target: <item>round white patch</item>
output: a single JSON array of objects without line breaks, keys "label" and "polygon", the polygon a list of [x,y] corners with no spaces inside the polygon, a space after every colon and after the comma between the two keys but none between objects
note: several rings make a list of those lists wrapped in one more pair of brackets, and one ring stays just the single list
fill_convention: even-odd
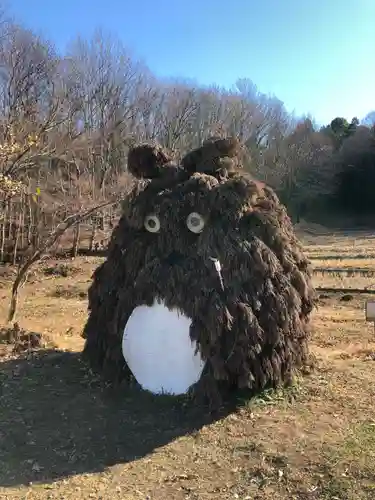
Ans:
[{"label": "round white patch", "polygon": [[125,360],[138,383],[145,389],[157,394],[165,393],[174,395],[185,394],[191,386],[199,380],[205,364],[199,353],[195,354],[196,343],[191,341],[189,333],[191,319],[187,317],[177,310],[169,310],[163,303],[154,302],[153,306],[139,306],[135,308],[129,318],[124,330],[122,345],[122,350]]}]

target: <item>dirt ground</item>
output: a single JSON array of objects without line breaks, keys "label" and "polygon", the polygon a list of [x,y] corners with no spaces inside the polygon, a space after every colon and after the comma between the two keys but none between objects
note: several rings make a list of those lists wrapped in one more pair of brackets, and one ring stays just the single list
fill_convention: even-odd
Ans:
[{"label": "dirt ground", "polygon": [[[12,345],[0,339],[0,499],[63,499],[130,500],[283,499],[359,500],[375,498],[375,328],[365,321],[364,304],[367,297],[363,295],[344,297],[340,294],[322,294],[314,318],[314,329],[311,349],[317,359],[317,366],[312,373],[296,380],[293,388],[267,393],[250,401],[243,401],[240,409],[210,418],[199,410],[170,398],[154,398],[148,395],[105,386],[88,372],[78,357],[84,341],[80,335],[86,316],[86,295],[92,271],[100,259],[79,258],[65,263],[45,262],[35,269],[21,293],[18,320],[21,327],[40,334],[46,343],[45,349],[20,356],[11,352]],[[324,255],[371,255],[374,240],[361,236],[360,243],[350,237],[317,237],[315,244],[310,234],[305,246],[311,256],[319,255],[319,267],[324,266]],[[0,281],[0,324],[5,325],[13,270],[2,267]],[[340,278],[325,274],[316,276],[316,282],[340,287]],[[351,286],[359,287],[358,280],[372,279],[355,276],[346,279]],[[375,258],[367,257],[366,268],[375,267]],[[343,259],[345,265],[329,263],[326,267],[352,267]]]}]

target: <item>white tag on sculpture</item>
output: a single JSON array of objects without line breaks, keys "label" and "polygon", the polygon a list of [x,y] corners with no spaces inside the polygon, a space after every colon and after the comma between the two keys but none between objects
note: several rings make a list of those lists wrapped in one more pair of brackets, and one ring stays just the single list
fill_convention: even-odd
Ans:
[{"label": "white tag on sculpture", "polygon": [[185,394],[191,386],[199,380],[205,364],[199,353],[195,353],[196,343],[192,342],[189,333],[192,320],[176,310],[170,310],[163,303],[155,302],[152,307],[143,305],[135,308],[129,318],[124,330],[122,345],[122,350],[126,363],[141,387],[155,394],[160,394],[164,393],[174,395]]}]

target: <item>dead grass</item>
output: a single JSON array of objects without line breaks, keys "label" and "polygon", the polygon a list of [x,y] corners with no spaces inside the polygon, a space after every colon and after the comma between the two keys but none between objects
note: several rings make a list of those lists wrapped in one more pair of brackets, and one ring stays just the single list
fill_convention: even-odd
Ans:
[{"label": "dead grass", "polygon": [[375,277],[367,276],[362,276],[356,273],[351,276],[345,274],[325,273],[318,273],[314,275],[314,283],[316,287],[341,288],[371,289],[375,289]]},{"label": "dead grass", "polygon": [[301,240],[304,245],[305,250],[309,256],[314,258],[326,259],[332,256],[335,258],[342,256],[342,258],[369,258],[374,259],[375,251],[375,233],[362,231],[350,232],[339,234],[334,234],[312,235],[307,232],[303,232],[299,234]]},{"label": "dead grass", "polygon": [[[239,410],[210,419],[198,409],[169,398],[158,399],[122,388],[106,388],[81,365],[78,354],[83,343],[80,333],[86,317],[86,298],[79,293],[85,293],[98,259],[77,259],[72,265],[81,270],[75,276],[45,275],[41,267],[22,291],[18,321],[22,327],[40,333],[58,348],[26,353],[23,357],[9,354],[8,346],[1,344],[0,387],[0,499],[85,499],[158,500],[255,499],[290,500],[297,499],[358,500],[375,498],[375,336],[373,327],[364,321],[364,296],[354,296],[350,302],[341,301],[338,295],[324,295],[315,314],[312,349],[317,358],[316,371],[296,381],[293,387],[275,392],[267,392],[252,400],[243,400]],[[4,323],[9,295],[9,284],[0,289],[0,323]],[[317,283],[330,283],[330,277],[316,277]],[[350,278],[351,283],[360,286],[356,278]]]},{"label": "dead grass", "polygon": [[345,257],[334,259],[315,259],[311,262],[314,268],[334,268],[351,269],[355,268],[366,269],[370,269],[375,271],[375,258],[366,258],[368,257],[354,259]]}]

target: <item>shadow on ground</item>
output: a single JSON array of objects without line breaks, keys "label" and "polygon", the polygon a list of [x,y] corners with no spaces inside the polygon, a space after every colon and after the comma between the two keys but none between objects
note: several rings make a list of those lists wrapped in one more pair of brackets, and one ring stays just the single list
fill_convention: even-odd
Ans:
[{"label": "shadow on ground", "polygon": [[89,375],[78,354],[49,350],[30,360],[16,359],[5,361],[0,364],[0,487],[13,486],[41,481],[46,482],[76,474],[102,471],[108,466],[136,460],[179,437],[191,433],[214,420],[201,409],[183,405],[172,398],[154,397],[139,391],[127,391],[123,388],[108,389]]}]

